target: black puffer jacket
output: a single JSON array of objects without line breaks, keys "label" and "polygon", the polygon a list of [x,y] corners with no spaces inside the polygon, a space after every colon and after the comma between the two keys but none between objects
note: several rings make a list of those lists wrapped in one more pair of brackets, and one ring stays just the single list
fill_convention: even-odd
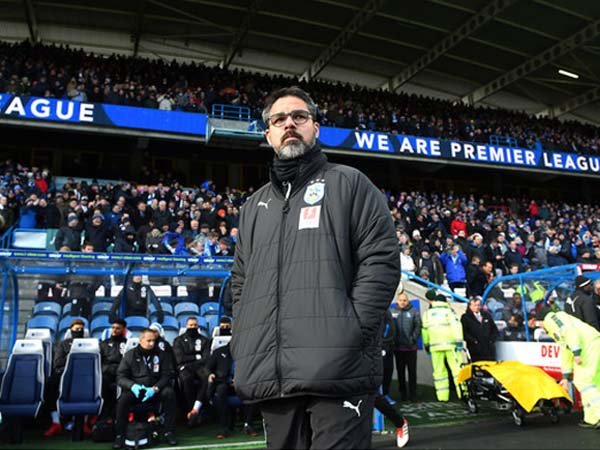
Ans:
[{"label": "black puffer jacket", "polygon": [[399,282],[399,254],[392,219],[383,196],[364,174],[350,167],[330,164],[321,152],[315,158],[301,163],[286,202],[287,187],[272,176],[272,181],[254,194],[242,208],[239,233],[232,272],[232,287],[234,328],[231,350],[236,364],[235,383],[237,393],[245,400],[254,401],[301,395],[340,396],[373,392],[382,380],[381,342],[384,314]]}]

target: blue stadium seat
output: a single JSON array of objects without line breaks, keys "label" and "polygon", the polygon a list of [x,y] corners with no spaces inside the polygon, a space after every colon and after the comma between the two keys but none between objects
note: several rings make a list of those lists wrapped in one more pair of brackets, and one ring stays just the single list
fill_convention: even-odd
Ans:
[{"label": "blue stadium seat", "polygon": [[17,340],[14,346],[5,371],[0,389],[0,411],[4,420],[10,424],[8,428],[13,443],[21,443],[23,439],[21,418],[36,418],[42,404],[45,378],[44,373],[44,350],[42,341],[38,339],[30,340]]},{"label": "blue stadium seat", "polygon": [[67,331],[70,331],[70,326],[73,320],[78,319],[84,321],[84,332],[89,329],[89,322],[86,318],[79,316],[68,316],[61,319],[58,327],[59,335],[62,340],[67,338],[65,335]]},{"label": "blue stadium seat", "polygon": [[175,305],[174,312],[175,316],[179,319],[184,316],[199,315],[199,310],[197,305],[193,303],[189,302],[183,302]]},{"label": "blue stadium seat", "polygon": [[145,328],[149,326],[150,322],[146,317],[140,316],[129,316],[124,319],[127,323],[127,329],[133,332],[138,332]]},{"label": "blue stadium seat", "polygon": [[49,329],[52,334],[52,337],[54,337],[57,331],[58,325],[58,318],[51,316],[36,316],[32,318],[27,322],[27,329],[34,328],[42,328]]},{"label": "blue stadium seat", "polygon": [[72,303],[69,303],[65,304],[62,310],[62,317],[70,316],[70,315],[72,308]]},{"label": "blue stadium seat", "polygon": [[218,314],[219,310],[219,303],[217,302],[207,302],[203,304],[202,304],[200,308],[200,314],[203,316],[214,314]]},{"label": "blue stadium seat", "polygon": [[32,339],[35,340],[41,340],[44,348],[45,376],[46,378],[50,376],[52,367],[53,349],[52,340],[52,335],[49,329],[41,328],[39,329],[31,328],[26,331],[25,339],[28,340]]},{"label": "blue stadium seat", "polygon": [[111,323],[106,315],[102,315],[93,319],[90,326],[91,335],[95,338],[100,338],[104,330],[111,327]]},{"label": "blue stadium seat", "polygon": [[172,344],[174,340],[178,335],[179,329],[179,323],[175,317],[170,315],[165,315],[164,320],[162,324],[165,334],[165,338],[168,342]]},{"label": "blue stadium seat", "polygon": [[[161,306],[164,314],[174,315],[174,310],[173,306],[169,303],[161,303]],[[155,314],[157,309],[156,308],[154,304],[150,303],[148,307],[149,314],[151,315]]]},{"label": "blue stadium seat", "polygon": [[219,326],[219,318],[217,314],[211,314],[203,316],[206,320],[208,325],[208,329],[209,337],[212,337],[214,329]]},{"label": "blue stadium seat", "polygon": [[61,305],[58,303],[50,301],[46,301],[38,303],[34,306],[33,312],[33,316],[47,315],[54,316],[57,318],[59,318],[61,314]]},{"label": "blue stadium seat", "polygon": [[97,316],[103,314],[109,315],[107,314],[109,314],[112,307],[112,303],[106,302],[97,302],[99,303],[95,303],[92,307],[92,311],[91,318],[93,319]]},{"label": "blue stadium seat", "polygon": [[96,415],[100,412],[103,402],[101,395],[102,374],[99,344],[97,339],[75,339],[68,355],[64,372],[61,381],[58,402],[58,413],[62,416],[75,416],[76,422],[73,432],[73,440],[78,441],[83,439],[83,420],[86,415]]},{"label": "blue stadium seat", "polygon": [[105,296],[96,296],[92,301],[92,305],[99,303],[113,303],[114,299],[113,297]]}]

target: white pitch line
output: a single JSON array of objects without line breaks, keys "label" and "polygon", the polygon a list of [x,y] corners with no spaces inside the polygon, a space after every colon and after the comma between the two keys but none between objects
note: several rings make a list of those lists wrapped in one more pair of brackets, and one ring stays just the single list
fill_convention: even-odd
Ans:
[{"label": "white pitch line", "polygon": [[250,446],[265,445],[266,441],[255,441],[239,442],[216,444],[204,444],[183,446],[179,446],[163,447],[153,448],[153,450],[174,450],[213,449],[222,448],[237,447]]}]

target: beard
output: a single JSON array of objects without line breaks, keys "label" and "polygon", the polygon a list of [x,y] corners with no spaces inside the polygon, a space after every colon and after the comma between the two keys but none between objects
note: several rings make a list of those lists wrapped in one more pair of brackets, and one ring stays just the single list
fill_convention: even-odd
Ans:
[{"label": "beard", "polygon": [[274,150],[277,155],[279,159],[284,160],[294,159],[299,157],[305,154],[315,145],[316,139],[314,136],[309,144],[305,143],[300,135],[294,132],[290,132],[289,135],[284,135],[281,141],[285,141],[288,137],[293,136],[295,139],[291,141],[280,146],[278,149],[274,147]]}]

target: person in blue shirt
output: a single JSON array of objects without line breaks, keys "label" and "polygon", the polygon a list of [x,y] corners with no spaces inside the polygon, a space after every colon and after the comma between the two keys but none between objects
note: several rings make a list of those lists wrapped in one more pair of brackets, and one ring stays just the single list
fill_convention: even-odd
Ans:
[{"label": "person in blue shirt", "polygon": [[467,258],[458,244],[454,244],[438,258],[444,267],[449,287],[453,292],[455,288],[464,288],[466,285],[466,272],[465,268],[467,263]]}]

